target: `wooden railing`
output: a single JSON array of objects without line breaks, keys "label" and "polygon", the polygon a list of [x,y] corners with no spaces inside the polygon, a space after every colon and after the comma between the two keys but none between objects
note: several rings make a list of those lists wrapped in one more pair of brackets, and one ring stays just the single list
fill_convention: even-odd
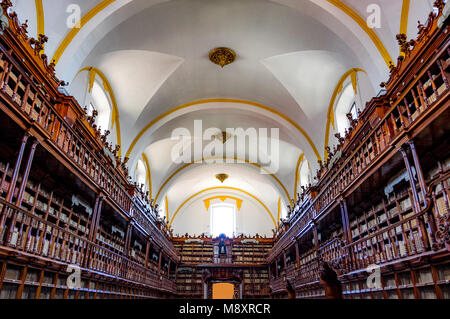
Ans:
[{"label": "wooden railing", "polygon": [[29,212],[0,199],[1,222],[0,235],[0,245],[19,253],[69,265],[75,265],[88,270],[149,286],[153,288],[163,288],[172,292],[176,291],[175,283],[157,274],[135,262],[104,247],[100,246],[51,223]]}]

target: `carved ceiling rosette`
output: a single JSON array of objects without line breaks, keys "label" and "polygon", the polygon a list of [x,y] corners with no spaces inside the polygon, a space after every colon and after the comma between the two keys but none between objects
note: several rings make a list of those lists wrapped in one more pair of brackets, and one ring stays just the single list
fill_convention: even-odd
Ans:
[{"label": "carved ceiling rosette", "polygon": [[219,48],[214,49],[210,52],[209,57],[211,61],[212,62],[219,65],[223,68],[226,65],[230,64],[234,62],[236,58],[236,53],[232,50],[228,48],[223,47],[219,47]]}]

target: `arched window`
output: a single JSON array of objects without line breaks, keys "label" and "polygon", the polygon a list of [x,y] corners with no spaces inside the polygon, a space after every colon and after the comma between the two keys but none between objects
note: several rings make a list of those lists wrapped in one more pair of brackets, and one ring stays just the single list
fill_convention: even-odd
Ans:
[{"label": "arched window", "polygon": [[312,183],[312,179],[311,172],[308,161],[306,160],[302,163],[299,174],[300,180],[300,186],[304,186],[305,187]]},{"label": "arched window", "polygon": [[345,129],[349,127],[350,123],[348,117],[347,119],[347,114],[350,112],[355,120],[358,116],[358,109],[356,101],[356,96],[355,91],[352,84],[350,82],[343,90],[337,103],[335,114],[336,116],[337,130],[343,137],[345,134]]},{"label": "arched window", "polygon": [[99,113],[96,119],[96,123],[99,128],[100,126],[102,133],[110,128],[111,106],[109,99],[105,91],[102,86],[95,80],[89,95],[88,93],[88,99],[87,103],[88,107],[88,113],[90,116],[95,109]]},{"label": "arched window", "polygon": [[224,233],[227,237],[231,238],[234,236],[236,228],[236,206],[230,204],[222,203],[220,204],[216,204],[211,206],[211,220],[210,229],[212,237],[216,237]]},{"label": "arched window", "polygon": [[140,184],[144,185],[144,189],[145,191],[146,183],[146,169],[145,165],[142,160],[139,160],[136,167],[135,174],[135,179],[134,179],[138,186],[142,185]]}]

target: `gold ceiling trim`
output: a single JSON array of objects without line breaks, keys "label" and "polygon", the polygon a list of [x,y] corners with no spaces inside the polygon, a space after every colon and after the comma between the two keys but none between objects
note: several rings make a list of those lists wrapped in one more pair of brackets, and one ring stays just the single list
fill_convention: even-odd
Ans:
[{"label": "gold ceiling trim", "polygon": [[[400,34],[404,34],[407,35],[408,23],[410,7],[410,0],[403,0],[402,7],[401,15],[400,28]],[[400,48],[400,55],[403,55],[404,57],[404,53],[401,50],[401,45]]]},{"label": "gold ceiling trim", "polygon": [[[35,0],[36,13],[37,21],[37,37],[38,39],[40,34],[44,35],[45,33],[45,22],[43,4],[42,0]],[[44,53],[44,48],[45,44],[43,44],[43,48],[42,53]]]},{"label": "gold ceiling trim", "polygon": [[242,206],[243,200],[236,197],[225,195],[219,195],[221,196],[217,196],[205,199],[204,202],[206,210],[208,211],[210,206],[210,202],[214,200],[219,199],[223,202],[225,202],[225,200],[230,199],[236,201],[236,206],[239,212]]}]

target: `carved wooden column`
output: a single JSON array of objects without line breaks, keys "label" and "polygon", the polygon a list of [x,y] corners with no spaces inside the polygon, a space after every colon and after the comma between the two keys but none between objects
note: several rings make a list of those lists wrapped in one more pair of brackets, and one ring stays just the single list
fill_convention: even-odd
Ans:
[{"label": "carved wooden column", "polygon": [[[422,170],[417,152],[413,141],[412,140],[408,142],[408,143],[411,149],[412,157],[413,155],[414,164],[419,182],[420,187],[422,195],[423,205],[424,209],[427,205],[426,200],[426,196],[427,192]],[[431,212],[427,212],[427,215],[430,226],[431,234],[433,238],[437,230],[435,217],[434,216]]]},{"label": "carved wooden column", "polygon": [[319,248],[318,236],[317,225],[314,223],[312,227],[313,227],[314,244],[316,252],[318,252]]},{"label": "carved wooden column", "polygon": [[299,268],[300,260],[300,254],[298,242],[299,241],[295,240],[295,244],[296,258],[296,268]]},{"label": "carved wooden column", "polygon": [[150,240],[147,240],[146,246],[145,259],[145,268],[148,268],[149,253],[150,249]]},{"label": "carved wooden column", "polygon": [[[348,214],[348,210],[345,198],[342,198],[339,203],[340,204],[341,216],[343,226],[343,230],[345,245],[348,245],[353,242],[352,235],[350,227],[350,223]],[[345,261],[344,261],[347,271],[350,271],[354,259],[352,250],[349,246],[349,248],[347,248],[345,253],[346,255]]]},{"label": "carved wooden column", "polygon": [[424,208],[426,205],[426,193],[427,193],[424,179],[423,174],[419,160],[417,152],[415,148],[414,142],[412,140],[408,142],[408,143],[410,147],[417,175],[422,195],[423,203]]},{"label": "carved wooden column", "polygon": [[130,253],[131,240],[133,227],[133,223],[131,220],[128,224],[125,240],[124,255],[127,257],[129,257]]},{"label": "carved wooden column", "polygon": [[[421,211],[420,204],[416,187],[411,167],[406,150],[402,147],[400,147],[399,150],[403,157],[408,174],[411,188],[412,188],[414,210],[416,214],[420,212]],[[422,241],[425,247],[428,251],[429,245],[429,243],[425,224],[424,223],[422,216],[420,216],[416,219],[418,220],[420,235],[421,233]]]},{"label": "carved wooden column", "polygon": [[23,197],[23,196],[28,179],[32,164],[36,148],[40,141],[36,140],[32,143],[31,149],[28,158],[27,163],[20,187],[17,198],[16,202],[16,206],[20,207],[22,203]]},{"label": "carved wooden column", "polygon": [[158,273],[161,274],[162,260],[162,249],[160,248],[159,256],[158,265]]},{"label": "carved wooden column", "polygon": [[410,185],[412,189],[413,198],[414,202],[414,206],[416,213],[420,212],[420,203],[413,175],[410,163],[409,162],[408,156],[405,149],[402,146],[399,150],[404,160],[406,168],[408,173]]},{"label": "carved wooden column", "polygon": [[101,217],[102,205],[104,197],[102,194],[97,195],[97,196],[94,208],[91,219],[91,223],[90,228],[89,237],[88,237],[90,241],[95,242],[99,224],[100,218]]},{"label": "carved wooden column", "polygon": [[168,258],[168,263],[167,278],[171,279],[170,278],[170,274],[171,260],[172,259]]},{"label": "carved wooden column", "polygon": [[343,228],[344,239],[347,244],[351,243],[352,241],[352,237],[351,233],[347,207],[345,198],[342,198],[339,202],[340,206],[341,216]]},{"label": "carved wooden column", "polygon": [[[92,214],[91,219],[89,232],[88,239],[91,242],[96,243],[97,237],[97,232],[101,213],[103,198],[104,198],[102,194],[97,195],[97,196],[96,200]],[[86,249],[85,254],[84,267],[89,268],[90,263],[93,251],[92,246],[90,243]]]},{"label": "carved wooden column", "polygon": [[23,136],[19,152],[16,161],[9,188],[5,200],[9,202],[11,202],[13,197],[15,188],[17,181],[19,172],[27,141],[30,136],[29,132],[25,132],[24,136]]},{"label": "carved wooden column", "polygon": [[178,268],[178,264],[175,264],[175,272],[174,281],[176,284],[177,278]]}]

